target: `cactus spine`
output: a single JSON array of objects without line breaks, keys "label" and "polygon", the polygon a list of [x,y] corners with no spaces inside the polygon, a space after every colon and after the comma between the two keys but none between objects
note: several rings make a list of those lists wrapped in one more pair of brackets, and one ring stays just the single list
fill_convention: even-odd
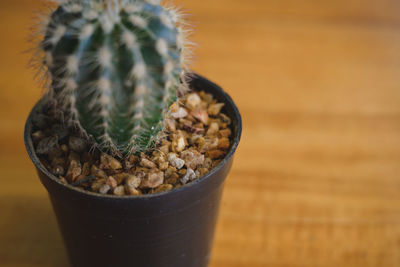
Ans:
[{"label": "cactus spine", "polygon": [[40,48],[44,53],[44,62],[51,77],[51,95],[60,103],[70,119],[83,133],[92,138],[101,150],[117,154],[127,154],[145,151],[152,147],[163,127],[163,119],[170,105],[176,100],[178,92],[186,88],[185,75],[186,71],[185,64],[186,58],[184,38],[185,31],[181,26],[176,12],[161,6],[159,0],[65,0],[59,1],[59,6],[50,16]]}]

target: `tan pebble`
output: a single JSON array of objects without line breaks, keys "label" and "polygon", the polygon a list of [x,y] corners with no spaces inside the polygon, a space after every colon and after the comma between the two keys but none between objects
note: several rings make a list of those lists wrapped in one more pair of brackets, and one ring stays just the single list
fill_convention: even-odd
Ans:
[{"label": "tan pebble", "polygon": [[135,164],[138,160],[138,157],[134,156],[135,155],[130,155],[129,157],[124,160],[124,164],[126,169],[129,169],[135,166]]},{"label": "tan pebble", "polygon": [[183,124],[182,126],[182,130],[183,129],[188,132],[196,134],[200,134],[204,133],[204,128],[199,128],[192,126],[188,124]]},{"label": "tan pebble", "polygon": [[160,162],[158,166],[160,170],[166,170],[168,168],[169,164],[168,162],[162,162],[161,164]]},{"label": "tan pebble", "polygon": [[207,139],[207,143],[208,149],[213,149],[217,148],[219,143],[219,139],[217,137],[213,137],[215,138]]},{"label": "tan pebble", "polygon": [[99,179],[95,181],[91,184],[91,189],[95,192],[99,192],[100,188],[105,184],[106,180],[107,179]]},{"label": "tan pebble", "polygon": [[177,169],[174,167],[170,166],[165,170],[164,174],[165,172],[165,177],[169,177],[170,176],[174,173],[176,173]]},{"label": "tan pebble", "polygon": [[205,92],[206,91],[201,91],[200,90],[199,95],[202,99],[202,101],[204,101],[208,103],[211,103],[213,100],[213,95]]},{"label": "tan pebble", "polygon": [[108,192],[111,188],[108,184],[103,184],[99,189],[99,193],[103,194],[107,194]]},{"label": "tan pebble", "polygon": [[186,173],[180,180],[182,184],[186,184],[188,182],[197,178],[196,174],[195,174],[194,170],[193,170],[189,168],[190,169],[187,169]]},{"label": "tan pebble", "polygon": [[212,159],[207,157],[206,157],[202,165],[202,167],[206,169],[210,169],[212,166]]},{"label": "tan pebble", "polygon": [[122,173],[116,174],[113,175],[113,177],[117,182],[118,185],[122,184],[130,175],[130,174],[123,172]]},{"label": "tan pebble", "polygon": [[107,186],[108,185],[112,188],[116,188],[118,184],[116,180],[115,180],[113,176],[109,176],[106,181]]},{"label": "tan pebble", "polygon": [[170,111],[173,112],[177,112],[179,108],[179,104],[176,102],[174,102],[169,108]]},{"label": "tan pebble", "polygon": [[192,94],[188,94],[187,96],[185,105],[190,109],[193,109],[197,107],[201,103],[201,99],[197,93],[190,93]]},{"label": "tan pebble", "polygon": [[202,109],[196,109],[191,112],[191,114],[192,116],[200,121],[204,124],[207,125],[208,123],[209,117],[206,111]]},{"label": "tan pebble", "polygon": [[218,115],[225,104],[223,103],[217,103],[215,104],[211,104],[208,109],[208,114],[212,116],[216,116]]},{"label": "tan pebble", "polygon": [[171,117],[176,118],[174,119],[182,118],[186,117],[188,114],[187,110],[184,108],[180,107],[176,112],[172,112],[171,115]]},{"label": "tan pebble", "polygon": [[220,139],[219,138],[218,147],[219,149],[223,149],[225,150],[229,148],[230,146],[230,142],[228,138],[224,137]]},{"label": "tan pebble", "polygon": [[114,158],[110,157],[110,165],[111,169],[115,170],[120,169],[122,168],[122,164],[119,162],[121,161],[119,161]]},{"label": "tan pebble", "polygon": [[232,133],[230,129],[228,128],[224,129],[223,129],[219,131],[219,135],[222,137],[230,137]]},{"label": "tan pebble", "polygon": [[88,176],[90,173],[90,164],[87,162],[86,161],[83,165],[82,169],[82,173],[84,176]]},{"label": "tan pebble", "polygon": [[178,137],[172,141],[172,148],[174,152],[179,152],[183,151],[186,146],[186,142],[184,137],[182,136],[180,136]]},{"label": "tan pebble", "polygon": [[153,193],[159,193],[169,191],[172,189],[173,189],[173,185],[169,184],[163,184],[159,186],[153,190]]},{"label": "tan pebble", "polygon": [[174,132],[176,131],[176,121],[173,119],[166,119],[165,124],[166,122],[167,129],[168,131],[173,133]]},{"label": "tan pebble", "polygon": [[217,137],[213,137],[215,138],[199,138],[197,142],[199,149],[199,150],[201,153],[205,153],[208,149],[209,150],[217,148],[219,140]]},{"label": "tan pebble", "polygon": [[178,168],[176,169],[180,169],[184,166],[185,162],[184,160],[179,158],[175,153],[169,153],[168,156],[168,160],[169,162],[172,166]]},{"label": "tan pebble", "polygon": [[139,187],[139,186],[141,182],[141,178],[139,176],[133,175],[129,175],[127,179],[125,180],[125,184],[130,187],[136,188]]},{"label": "tan pebble", "polygon": [[155,188],[162,184],[164,180],[164,173],[160,171],[156,170],[151,170],[142,181],[141,185],[139,185],[143,188]]},{"label": "tan pebble", "polygon": [[171,184],[176,184],[179,180],[179,175],[175,172],[171,174],[165,181],[166,183]]},{"label": "tan pebble", "polygon": [[204,155],[195,150],[189,151],[191,150],[186,150],[181,153],[181,158],[185,161],[185,165],[186,165],[188,169],[196,169],[198,166],[203,164],[204,160]]},{"label": "tan pebble", "polygon": [[203,176],[209,172],[209,169],[205,168],[198,168],[198,170],[200,174],[200,176]]},{"label": "tan pebble", "polygon": [[107,174],[102,170],[97,167],[96,165],[92,165],[91,170],[91,175],[95,176],[99,178],[108,178]]},{"label": "tan pebble", "polygon": [[193,145],[197,143],[198,139],[202,137],[202,135],[198,134],[194,134],[190,136],[189,139],[189,144]]},{"label": "tan pebble", "polygon": [[221,150],[210,150],[208,151],[207,152],[207,156],[211,158],[212,159],[217,159],[223,157],[225,153]]},{"label": "tan pebble", "polygon": [[169,153],[169,145],[164,145],[160,147],[159,148],[159,149],[162,153],[167,154]]},{"label": "tan pebble", "polygon": [[142,158],[140,162],[140,165],[147,168],[155,168],[156,166],[157,165],[153,162],[145,158]]},{"label": "tan pebble", "polygon": [[118,186],[114,189],[113,194],[119,196],[125,195],[125,187],[121,185],[119,186]]},{"label": "tan pebble", "polygon": [[111,169],[115,170],[120,169],[122,168],[122,164],[116,159],[108,155],[103,153],[100,158],[100,166],[98,166],[102,169]]},{"label": "tan pebble", "polygon": [[219,131],[219,127],[218,123],[214,122],[212,122],[209,127],[207,131],[206,135],[211,136],[216,135]]},{"label": "tan pebble", "polygon": [[129,195],[131,195],[136,196],[141,195],[141,191],[139,189],[126,185],[125,188],[126,193]]},{"label": "tan pebble", "polygon": [[70,181],[75,181],[76,178],[80,175],[81,175],[82,171],[81,164],[75,160],[71,160],[70,163],[69,167],[67,171],[66,177],[69,178]]},{"label": "tan pebble", "polygon": [[223,122],[219,124],[221,130],[222,129],[229,127],[228,126],[228,124],[224,122]]}]

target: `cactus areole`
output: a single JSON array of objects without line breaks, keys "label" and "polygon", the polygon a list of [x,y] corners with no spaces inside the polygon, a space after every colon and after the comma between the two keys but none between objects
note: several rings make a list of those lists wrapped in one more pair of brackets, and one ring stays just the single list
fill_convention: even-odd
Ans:
[{"label": "cactus areole", "polygon": [[163,129],[163,119],[167,113],[169,107],[177,98],[178,92],[186,90],[185,47],[184,29],[175,10],[161,6],[158,0],[67,0],[57,1],[59,5],[49,18],[45,26],[44,38],[40,45],[47,72],[51,78],[51,84],[48,95],[56,100],[71,123],[77,126],[83,134],[92,139],[100,150],[114,154],[127,155],[151,149]]}]

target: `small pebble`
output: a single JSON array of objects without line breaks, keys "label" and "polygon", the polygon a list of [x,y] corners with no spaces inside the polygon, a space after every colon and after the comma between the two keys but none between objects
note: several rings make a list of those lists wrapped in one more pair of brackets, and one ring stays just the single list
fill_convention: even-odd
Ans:
[{"label": "small pebble", "polygon": [[69,167],[67,171],[66,177],[69,181],[74,182],[76,178],[80,175],[81,175],[82,171],[81,165],[80,162],[79,162],[75,160],[71,160],[69,166]]},{"label": "small pebble", "polygon": [[185,175],[181,178],[181,182],[182,184],[186,184],[188,182],[197,178],[195,173],[193,169],[188,168]]},{"label": "small pebble", "polygon": [[158,188],[153,189],[152,193],[159,193],[169,191],[173,189],[173,185],[169,184],[163,184],[157,187]]},{"label": "small pebble", "polygon": [[96,165],[92,165],[91,170],[91,175],[95,176],[99,178],[108,178],[107,174],[102,170],[97,167]]},{"label": "small pebble", "polygon": [[162,153],[167,154],[168,154],[169,150],[169,145],[164,145],[159,148],[159,149]]},{"label": "small pebble", "polygon": [[207,156],[211,158],[212,159],[217,159],[223,157],[225,155],[224,151],[220,150],[211,150],[207,151]]},{"label": "small pebble", "polygon": [[218,123],[214,122],[213,121],[210,125],[208,130],[207,131],[206,135],[211,136],[216,135],[219,131],[219,127]]},{"label": "small pebble", "polygon": [[137,188],[139,187],[141,182],[141,178],[137,176],[133,175],[129,175],[127,179],[125,180],[125,184],[130,187]]},{"label": "small pebble", "polygon": [[125,188],[126,193],[129,195],[131,195],[136,196],[141,195],[141,191],[139,189],[126,185]]},{"label": "small pebble", "polygon": [[231,130],[228,128],[224,129],[223,129],[219,131],[219,135],[222,137],[230,137],[231,135]]},{"label": "small pebble", "polygon": [[173,133],[174,132],[176,131],[176,121],[172,119],[166,119],[166,123],[167,129],[168,131]]},{"label": "small pebble", "polygon": [[178,168],[176,169],[180,169],[185,165],[185,161],[182,159],[178,158],[176,154],[174,153],[169,153],[168,156],[168,160],[169,162],[172,166]]},{"label": "small pebble", "polygon": [[198,166],[203,164],[204,162],[204,155],[195,150],[191,151],[190,150],[186,150],[181,153],[181,157],[185,162],[186,167],[189,169],[196,169]]},{"label": "small pebble", "polygon": [[142,181],[141,186],[143,188],[155,188],[162,184],[164,180],[164,173],[160,171],[155,170],[151,170]]},{"label": "small pebble", "polygon": [[118,185],[122,184],[130,175],[130,174],[123,172],[122,173],[114,174],[113,173],[113,178],[116,180]]},{"label": "small pebble", "polygon": [[230,142],[228,138],[224,137],[222,138],[220,138],[218,142],[218,146],[216,146],[220,149],[224,149],[225,150],[229,148],[230,146]]},{"label": "small pebble", "polygon": [[118,184],[117,181],[113,178],[115,177],[109,176],[107,180],[106,179],[106,184],[110,186],[112,188],[116,188]]},{"label": "small pebble", "polygon": [[208,114],[212,116],[217,116],[220,112],[222,108],[223,108],[225,104],[223,103],[217,103],[215,104],[211,104],[208,109]]},{"label": "small pebble", "polygon": [[103,153],[101,156],[100,161],[100,168],[103,169],[111,169],[115,170],[120,169],[122,168],[122,164],[119,161],[112,157],[108,155]]},{"label": "small pebble", "polygon": [[105,184],[106,180],[107,179],[97,179],[99,180],[95,180],[91,185],[91,189],[95,192],[99,192],[100,188]]},{"label": "small pebble", "polygon": [[192,93],[188,95],[186,99],[186,106],[191,110],[199,106],[201,102],[201,99],[197,93]]},{"label": "small pebble", "polygon": [[200,121],[204,124],[207,125],[208,123],[209,118],[207,112],[205,110],[197,109],[191,112],[191,114],[192,116]]},{"label": "small pebble", "polygon": [[108,184],[104,184],[100,187],[99,192],[99,193],[103,194],[107,194],[108,192],[108,190],[109,192],[111,188]]},{"label": "small pebble", "polygon": [[188,114],[188,113],[185,108],[180,107],[176,112],[172,112],[171,115],[172,117],[176,119],[181,118],[183,118],[187,116]]},{"label": "small pebble", "polygon": [[142,158],[140,162],[140,165],[144,167],[150,168],[151,169],[156,167],[156,164],[153,162],[145,158]]},{"label": "small pebble", "polygon": [[182,136],[180,136],[176,138],[172,141],[172,147],[173,151],[178,152],[179,152],[183,151],[186,145],[185,138]]},{"label": "small pebble", "polygon": [[113,194],[116,195],[120,196],[125,195],[125,187],[121,185],[119,186],[118,186],[114,189]]}]

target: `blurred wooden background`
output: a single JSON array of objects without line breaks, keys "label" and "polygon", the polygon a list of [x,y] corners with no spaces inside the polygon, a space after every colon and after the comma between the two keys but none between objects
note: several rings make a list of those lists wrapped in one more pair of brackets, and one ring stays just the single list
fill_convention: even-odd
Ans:
[{"label": "blurred wooden background", "polygon": [[[211,267],[307,266],[378,266],[383,267],[400,266],[400,0],[179,0],[190,14],[196,30],[193,38],[198,44],[194,66],[195,70],[222,85],[236,101],[242,113],[244,122],[243,140],[237,153],[235,163],[226,185],[212,258]],[[0,0],[0,266],[67,266],[65,252],[45,190],[39,182],[25,151],[22,139],[23,126],[28,112],[40,95],[40,91],[32,77],[32,72],[25,68],[29,56],[21,52],[29,47],[25,40],[28,35],[31,13],[40,6],[40,1],[26,0]]]}]

